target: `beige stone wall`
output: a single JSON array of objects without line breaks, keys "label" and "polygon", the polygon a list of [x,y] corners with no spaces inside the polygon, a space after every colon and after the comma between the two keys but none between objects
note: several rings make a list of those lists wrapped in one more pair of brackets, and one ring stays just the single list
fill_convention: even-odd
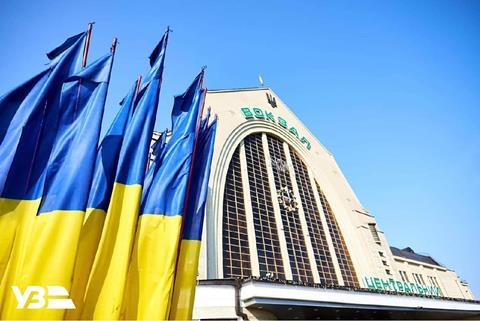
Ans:
[{"label": "beige stone wall", "polygon": [[[348,248],[361,286],[365,286],[362,277],[372,277],[401,280],[398,269],[403,268],[413,269],[417,267],[406,266],[392,255],[386,237],[378,225],[379,242],[374,240],[368,224],[376,224],[375,218],[361,204],[337,164],[333,156],[315,137],[273,91],[267,88],[254,88],[256,89],[213,91],[207,92],[205,108],[211,108],[213,114],[218,114],[217,132],[206,212],[206,218],[199,273],[201,279],[222,278],[222,246],[221,221],[225,178],[231,156],[244,137],[252,133],[263,132],[274,134],[287,142],[301,156],[322,189],[329,202],[338,222]],[[251,108],[255,107],[281,117],[286,121],[289,127],[293,126],[297,129],[300,137],[305,137],[311,144],[310,148],[294,135],[274,122],[255,118],[246,120],[241,110],[245,107]],[[434,268],[433,272],[442,283],[446,294],[453,297],[467,297],[469,292],[468,287],[460,283],[454,272],[448,271],[438,271]],[[275,98],[277,107],[273,108],[267,100],[267,94]]]},{"label": "beige stone wall", "polygon": [[427,285],[431,285],[431,279],[428,277],[435,277],[442,292],[442,296],[447,297],[469,299],[474,299],[473,295],[468,286],[469,285],[462,282],[455,272],[443,267],[433,265],[411,260],[401,257],[395,257],[395,265],[398,270],[405,271],[410,281],[414,279],[413,273],[415,273],[422,276]]}]

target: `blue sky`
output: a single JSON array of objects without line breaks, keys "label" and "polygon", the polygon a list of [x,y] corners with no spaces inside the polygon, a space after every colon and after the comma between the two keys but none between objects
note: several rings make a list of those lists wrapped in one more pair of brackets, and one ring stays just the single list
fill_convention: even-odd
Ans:
[{"label": "blue sky", "polygon": [[105,117],[106,125],[111,121],[120,101],[138,74],[148,70],[148,55],[169,24],[174,31],[170,39],[156,129],[168,127],[173,95],[183,91],[203,65],[207,65],[206,84],[210,89],[256,86],[258,74],[290,106],[328,149],[333,153],[360,200],[375,215],[391,246],[410,246],[419,252],[428,253],[469,281],[476,296],[480,296],[479,214],[480,186],[480,2],[476,1],[268,1],[81,1],[7,0],[0,3],[0,93],[4,93],[42,69],[47,60],[43,54],[57,45],[65,38],[84,29],[88,21],[95,21],[89,61],[107,52],[113,36],[118,36],[119,42]]}]

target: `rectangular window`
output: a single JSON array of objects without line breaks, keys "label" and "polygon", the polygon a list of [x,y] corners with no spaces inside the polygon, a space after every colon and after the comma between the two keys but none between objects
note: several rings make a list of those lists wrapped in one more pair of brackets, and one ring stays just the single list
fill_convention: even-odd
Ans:
[{"label": "rectangular window", "polygon": [[426,285],[426,284],[424,280],[422,275],[416,273],[412,273],[414,277],[415,282],[419,284]]},{"label": "rectangular window", "polygon": [[419,283],[417,276],[417,274],[416,273],[412,273],[413,279],[415,283]]},{"label": "rectangular window", "polygon": [[384,254],[384,252],[380,251],[378,252],[380,257],[385,257]]},{"label": "rectangular window", "polygon": [[371,233],[374,240],[377,244],[381,244],[380,238],[376,227],[376,223],[369,223],[368,225]]},{"label": "rectangular window", "polygon": [[386,260],[382,260],[382,262],[384,266],[388,266],[388,264]]},{"label": "rectangular window", "polygon": [[404,271],[399,270],[401,271],[399,271],[402,281],[405,282],[410,282],[406,272]]},{"label": "rectangular window", "polygon": [[392,275],[391,270],[387,269],[385,270],[387,275]]},{"label": "rectangular window", "polygon": [[436,277],[431,277],[435,286],[439,289],[440,293],[440,295],[444,295],[443,294],[437,279]]},{"label": "rectangular window", "polygon": [[423,275],[419,275],[419,279],[421,284],[423,285],[427,285],[426,284],[424,280]]}]

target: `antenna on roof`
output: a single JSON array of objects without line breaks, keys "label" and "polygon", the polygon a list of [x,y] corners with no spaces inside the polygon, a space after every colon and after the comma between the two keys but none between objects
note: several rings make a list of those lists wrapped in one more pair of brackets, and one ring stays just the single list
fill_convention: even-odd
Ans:
[{"label": "antenna on roof", "polygon": [[260,76],[259,74],[258,79],[260,83],[261,87],[264,87],[264,83],[263,79],[261,75]]}]

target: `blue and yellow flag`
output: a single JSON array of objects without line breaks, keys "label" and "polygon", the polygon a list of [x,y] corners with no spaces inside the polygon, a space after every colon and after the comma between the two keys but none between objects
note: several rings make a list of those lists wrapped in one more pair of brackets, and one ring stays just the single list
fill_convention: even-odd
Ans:
[{"label": "blue and yellow flag", "polygon": [[216,117],[210,125],[208,125],[209,118],[208,115],[202,122],[201,131],[199,135],[198,148],[196,152],[195,160],[192,171],[192,180],[183,229],[183,232],[178,261],[176,269],[174,289],[169,318],[172,320],[191,320],[195,295],[196,282],[197,276],[201,242],[205,212],[205,208],[208,192],[208,185],[214,148],[217,123]]},{"label": "blue and yellow flag", "polygon": [[190,172],[199,115],[202,105],[203,98],[201,88],[204,72],[202,71],[184,94],[176,97],[172,113],[172,134],[165,148],[161,164],[142,203],[133,252],[129,272],[124,304],[124,318],[129,320],[138,319],[163,320],[168,318],[171,294],[173,286],[175,265],[186,195]]},{"label": "blue and yellow flag", "polygon": [[140,204],[149,148],[156,116],[168,35],[167,31],[151,57],[152,68],[143,83],[138,94],[135,111],[125,133],[119,157],[115,180],[105,221],[100,241],[86,290],[82,315],[82,319],[118,319],[123,298],[128,267]]},{"label": "blue and yellow flag", "polygon": [[62,44],[46,55],[51,61],[48,68],[22,85],[0,98],[0,254],[0,311],[5,301],[3,297],[6,290],[7,278],[12,278],[19,262],[14,260],[15,254],[22,255],[26,249],[20,241],[23,235],[29,235],[31,223],[38,209],[42,192],[46,166],[49,159],[57,129],[60,93],[64,80],[72,75],[81,68],[82,47],[86,33],[81,33],[68,39]]},{"label": "blue and yellow flag", "polygon": [[[1,134],[0,157],[0,193],[3,198],[20,199],[37,199],[41,194],[41,184],[37,184],[44,171],[53,143],[58,121],[60,92],[65,79],[76,73],[80,68],[80,62],[85,33],[81,33],[68,39],[64,43],[46,55],[51,59],[49,68],[10,93],[0,99],[0,130]],[[47,141],[51,146],[46,146]]]},{"label": "blue and yellow flag", "polygon": [[[94,166],[96,153],[113,58],[113,54],[108,54],[66,80],[63,85],[60,100],[60,119],[54,146],[47,165],[44,190],[39,209],[26,244],[25,264],[18,269],[14,284],[23,290],[30,285],[45,287],[53,285],[69,289],[75,260],[78,240],[84,217]],[[5,309],[2,314],[2,319],[63,319],[64,310],[43,308],[39,309],[16,309],[16,301],[14,295],[9,293],[6,297]]]},{"label": "blue and yellow flag", "polygon": [[82,311],[84,294],[91,268],[93,264],[96,252],[100,239],[109,202],[115,179],[118,159],[124,136],[127,125],[132,116],[134,107],[134,99],[136,86],[134,85],[121,103],[121,108],[117,114],[101,143],[97,151],[94,173],[89,195],[85,217],[80,235],[70,295],[76,305],[76,309],[66,311],[66,319],[79,319]]}]

